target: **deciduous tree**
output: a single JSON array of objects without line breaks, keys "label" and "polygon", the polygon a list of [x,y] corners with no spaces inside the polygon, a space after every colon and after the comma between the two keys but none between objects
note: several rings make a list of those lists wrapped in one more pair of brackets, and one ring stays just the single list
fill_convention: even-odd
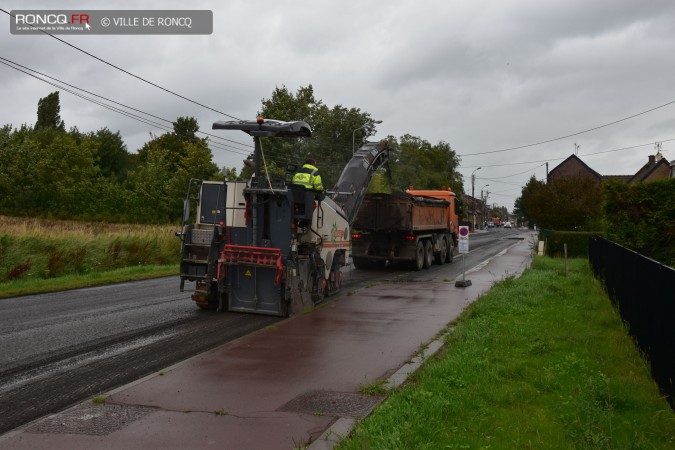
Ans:
[{"label": "deciduous tree", "polygon": [[128,171],[132,166],[131,158],[121,137],[119,131],[114,133],[105,127],[95,132],[88,133],[87,137],[91,142],[95,149],[95,153],[96,161],[104,177],[111,178],[121,181],[125,179]]},{"label": "deciduous tree", "polygon": [[154,138],[143,146],[138,153],[138,169],[129,178],[131,187],[141,200],[155,209],[149,219],[157,222],[177,220],[181,216],[183,198],[190,178],[205,180],[223,179],[219,169],[212,161],[212,155],[206,140],[195,136],[198,129],[197,121],[193,118],[179,117],[174,124],[174,131]]},{"label": "deciduous tree", "polygon": [[51,93],[45,97],[40,99],[38,103],[37,116],[37,121],[35,127],[36,130],[46,128],[51,128],[65,131],[65,125],[60,116],[60,105],[59,92],[57,91]]},{"label": "deciduous tree", "polygon": [[264,158],[268,164],[273,163],[282,170],[288,162],[301,163],[310,156],[316,159],[321,173],[324,186],[328,189],[332,188],[346,164],[352,156],[352,139],[357,148],[375,131],[375,125],[369,114],[361,111],[357,108],[350,108],[339,105],[330,108],[315,98],[312,85],[300,87],[295,94],[289,91],[285,86],[277,87],[272,94],[271,98],[262,100],[261,115],[265,118],[285,121],[304,120],[309,124],[313,132],[312,139],[262,139]]},{"label": "deciduous tree", "polygon": [[457,194],[461,193],[462,176],[457,170],[459,163],[459,159],[454,150],[446,142],[440,141],[436,146],[417,136],[406,134],[400,138],[400,143],[392,146],[393,150],[390,156],[390,163],[392,182],[392,187],[396,190],[402,190],[412,186],[418,189],[439,189],[444,186],[453,188]]}]

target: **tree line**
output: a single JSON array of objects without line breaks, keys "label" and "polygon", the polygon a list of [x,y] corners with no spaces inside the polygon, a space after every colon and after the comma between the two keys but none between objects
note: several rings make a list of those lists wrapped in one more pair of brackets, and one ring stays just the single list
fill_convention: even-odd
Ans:
[{"label": "tree line", "polygon": [[34,126],[24,124],[18,130],[7,124],[0,129],[0,213],[7,215],[95,221],[138,223],[168,223],[180,216],[181,200],[190,177],[211,178],[219,173],[218,167],[214,164],[206,140],[195,137],[198,127],[195,118],[178,118],[173,125],[173,132],[154,137],[135,153],[130,153],[119,133],[104,127],[94,132],[81,132],[75,125],[66,131],[65,123],[60,116],[59,92],[54,92],[38,101],[37,121]]},{"label": "tree line", "polygon": [[647,183],[626,183],[615,180],[604,180],[600,183],[587,179],[553,179],[547,184],[532,177],[524,187],[520,197],[515,201],[516,213],[524,220],[541,228],[559,230],[572,230],[598,232],[611,240],[656,260],[675,267],[675,179],[671,178]]},{"label": "tree line", "polygon": [[[182,202],[190,178],[209,180],[248,178],[252,172],[246,164],[240,169],[216,166],[207,139],[198,137],[199,125],[193,117],[177,117],[171,132],[155,135],[136,152],[130,152],[119,132],[103,127],[96,131],[82,132],[75,125],[68,129],[60,114],[60,100],[58,90],[39,100],[36,123],[15,128],[9,124],[0,128],[0,214],[6,215],[123,223],[178,223],[182,212]],[[305,120],[312,127],[313,137],[309,139],[263,139],[263,155],[267,173],[283,173],[287,163],[302,163],[309,155],[317,160],[326,188],[333,186],[354,151],[374,133],[376,123],[367,112],[338,105],[330,107],[314,96],[313,86],[309,85],[293,93],[284,86],[276,88],[269,99],[262,99],[260,113],[265,118],[284,120]],[[381,192],[403,189],[411,185],[423,189],[434,189],[450,185],[459,195],[462,191],[462,178],[458,171],[459,158],[447,142],[432,144],[418,136],[404,134],[399,138],[387,136],[392,150],[389,166],[376,175],[371,187]]]}]

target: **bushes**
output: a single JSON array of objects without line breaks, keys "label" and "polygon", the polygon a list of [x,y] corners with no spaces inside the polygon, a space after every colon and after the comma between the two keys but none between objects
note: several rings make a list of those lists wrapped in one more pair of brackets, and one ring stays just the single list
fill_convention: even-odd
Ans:
[{"label": "bushes", "polygon": [[594,232],[558,231],[542,230],[539,239],[547,241],[545,247],[547,256],[556,257],[560,257],[564,256],[564,244],[567,244],[567,255],[571,258],[588,258],[588,246],[589,238],[593,236],[602,235],[602,233]]},{"label": "bushes", "polygon": [[[595,234],[601,234],[608,239],[664,264],[675,267],[675,179],[667,179],[647,183],[634,183],[628,184],[611,180],[602,183],[602,214],[599,221],[601,226],[592,229],[603,229],[602,233],[586,233],[574,231],[545,231],[539,239],[547,241],[546,252],[548,256],[563,256],[563,244],[568,243],[568,257],[588,257],[588,238]],[[564,222],[559,221],[559,225],[564,228]]]},{"label": "bushes", "polygon": [[675,266],[675,179],[671,178],[648,183],[626,184],[614,182],[605,184],[603,192],[603,207],[606,224],[606,238],[644,255],[668,265]]}]

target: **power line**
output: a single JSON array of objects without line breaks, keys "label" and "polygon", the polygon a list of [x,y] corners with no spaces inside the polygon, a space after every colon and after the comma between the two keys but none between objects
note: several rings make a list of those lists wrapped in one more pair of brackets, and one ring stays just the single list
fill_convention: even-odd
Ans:
[{"label": "power line", "polygon": [[479,167],[502,167],[520,165],[533,164],[538,163],[542,163],[567,159],[565,158],[547,158],[549,159],[530,161],[521,162],[513,163],[507,163],[501,164],[485,165],[485,164],[474,166],[461,166],[462,169],[471,169]]},{"label": "power line", "polygon": [[609,150],[590,153],[582,154],[578,156],[588,156],[607,153],[626,150],[649,145],[653,145],[658,142],[664,142],[675,141],[675,138],[670,138],[672,139],[661,140],[654,142],[653,142],[632,146]]},{"label": "power line", "polygon": [[[148,116],[173,124],[173,121],[157,116],[123,104],[69,84],[57,79],[33,70],[2,57],[0,57],[0,63],[55,87],[60,90],[64,91],[117,113],[162,130],[176,133],[172,128],[168,128],[164,125],[146,118],[107,104],[95,99],[86,96],[80,93],[39,77],[27,71],[32,71],[46,77],[57,81],[65,86],[69,86],[95,96],[133,111],[139,112]],[[249,153],[242,153],[242,149],[235,148],[224,144],[209,142],[208,144],[216,148],[241,155],[248,156]],[[197,132],[209,136],[242,145],[247,145],[238,142],[225,139],[215,135],[198,130]],[[25,71],[19,67],[26,69]]]},{"label": "power line", "polygon": [[477,179],[494,182],[497,183],[510,185],[515,186],[522,186],[522,183],[514,182],[512,182],[500,181],[496,179],[494,180],[487,178],[486,178],[480,177],[482,178],[477,178]]},{"label": "power line", "polygon": [[510,175],[500,177],[492,178],[481,177],[479,178],[485,180],[490,181],[495,181],[500,179],[509,178],[516,176],[522,175],[522,174],[530,172],[544,166],[546,164],[541,164],[537,166],[532,168],[525,171]]},{"label": "power line", "polygon": [[[32,27],[35,29],[46,35],[63,43],[78,51],[79,51],[99,61],[124,73],[144,82],[164,91],[180,98],[202,107],[226,116],[236,120],[241,120],[241,119],[208,106],[198,102],[161,86],[124,69],[84,50],[36,27]],[[16,17],[14,15],[0,7],[0,11],[1,11],[12,17]]]},{"label": "power line", "polygon": [[[581,154],[577,156],[583,157],[615,152],[628,150],[633,149],[640,147],[649,146],[653,145],[657,142],[666,142],[675,141],[675,138],[671,138],[669,139],[659,140],[655,142],[652,142],[614,149],[595,152]],[[461,169],[471,169],[479,167],[501,167],[517,165],[534,164],[532,163],[547,162],[558,161],[566,159],[568,157],[563,157],[561,158],[550,158],[542,160],[520,162],[488,165],[483,164],[479,166],[462,166]],[[666,149],[661,151],[667,151]]]},{"label": "power line", "polygon": [[[0,63],[26,74],[30,76],[53,86],[61,90],[103,107],[112,111],[159,129],[172,133],[174,133],[181,137],[188,137],[186,136],[180,135],[170,128],[168,128],[164,125],[159,123],[137,115],[106,104],[69,89],[65,88],[54,83],[43,79],[25,71],[12,66],[4,61],[0,61]],[[209,141],[209,145],[222,150],[246,156],[249,154],[247,153],[243,153],[238,149],[228,148]],[[161,119],[163,120],[172,123],[166,119]]]},{"label": "power line", "polygon": [[497,150],[482,152],[460,154],[456,155],[462,157],[505,152],[526,148],[543,144],[557,141],[582,134],[616,124],[648,113],[675,103],[675,99],[666,103],[639,113],[608,123],[581,131],[563,136],[538,142],[530,144],[514,147]]},{"label": "power line", "polygon": [[[163,118],[130,106],[121,103],[84,89],[43,73],[0,56],[0,59],[19,67],[62,84],[73,88],[94,96],[124,107],[131,110],[147,115],[172,124],[174,123],[173,121]],[[199,133],[216,138],[220,140],[240,145],[246,147],[253,147],[249,144],[246,144],[202,131],[198,131]]]}]

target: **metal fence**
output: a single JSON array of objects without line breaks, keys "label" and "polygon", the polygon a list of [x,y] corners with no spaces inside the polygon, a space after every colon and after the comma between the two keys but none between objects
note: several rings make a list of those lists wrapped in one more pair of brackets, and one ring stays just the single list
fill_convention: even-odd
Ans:
[{"label": "metal fence", "polygon": [[596,278],[602,280],[612,303],[617,307],[624,322],[628,324],[630,333],[650,362],[652,375],[662,392],[666,396],[671,408],[675,409],[675,394],[673,382],[675,381],[675,270],[601,237],[591,237],[589,244],[589,260]]}]

